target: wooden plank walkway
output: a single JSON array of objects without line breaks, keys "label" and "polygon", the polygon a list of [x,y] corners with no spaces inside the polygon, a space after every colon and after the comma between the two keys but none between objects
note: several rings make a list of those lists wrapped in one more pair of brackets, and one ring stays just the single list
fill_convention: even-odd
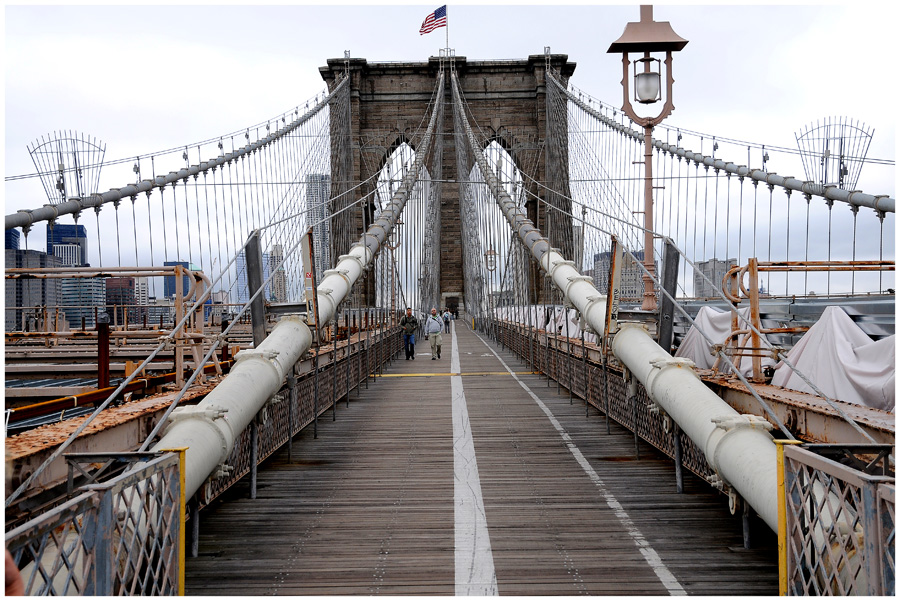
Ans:
[{"label": "wooden plank walkway", "polygon": [[[244,480],[201,514],[200,556],[187,561],[186,593],[193,595],[324,595],[331,594],[446,595],[475,593],[514,595],[673,595],[777,595],[776,537],[754,517],[752,550],[743,549],[740,517],[728,514],[726,499],[687,473],[684,494],[675,494],[674,464],[643,443],[636,461],[632,434],[613,423],[608,435],[603,417],[577,400],[571,405],[567,391],[532,373],[510,353],[485,344],[463,321],[456,321],[453,336],[445,334],[441,360],[431,361],[428,344],[420,341],[416,361],[396,360],[386,374],[339,406],[335,422],[327,412],[314,439],[311,426],[295,438],[291,463],[285,450],[273,456],[260,470],[257,500],[251,500]],[[456,338],[459,376],[451,376],[452,338]],[[468,428],[459,422],[460,401],[468,415]],[[466,439],[474,449],[474,457],[466,456]],[[470,479],[477,464],[477,481]]]}]

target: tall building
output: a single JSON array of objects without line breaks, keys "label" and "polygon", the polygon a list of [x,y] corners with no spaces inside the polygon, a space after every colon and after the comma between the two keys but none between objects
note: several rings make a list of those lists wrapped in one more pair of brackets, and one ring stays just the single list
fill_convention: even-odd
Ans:
[{"label": "tall building", "polygon": [[[237,274],[237,302],[241,304],[245,304],[250,301],[249,284],[246,257],[243,250],[238,255],[235,261],[235,267]],[[264,282],[269,278],[270,272],[270,260],[269,253],[263,251],[262,256],[263,275],[261,280]],[[264,300],[273,300],[271,293],[271,289],[272,281],[265,286],[264,295]]]},{"label": "tall building", "polygon": [[608,281],[611,262],[611,252],[604,252],[602,253],[595,253],[592,274],[594,287],[603,294],[608,294]]},{"label": "tall building", "polygon": [[[34,329],[43,312],[40,308],[45,307],[54,312],[61,299],[61,280],[48,278],[46,279],[7,279],[5,285],[5,332],[18,331],[24,329]],[[28,250],[5,249],[5,265],[6,269],[17,268],[45,268],[60,267],[59,259],[39,251]]]},{"label": "tall building", "polygon": [[229,295],[227,291],[212,291],[208,301],[209,306],[204,309],[204,318],[212,321],[213,324],[221,324],[223,314],[231,312],[231,308],[227,306],[229,302]]},{"label": "tall building", "polygon": [[274,269],[275,273],[270,283],[271,300],[274,302],[287,302],[287,281],[285,269],[282,263],[284,258],[282,245],[274,244],[268,258],[269,265],[268,270],[270,275]]},{"label": "tall building", "polygon": [[324,174],[307,174],[307,181],[306,204],[308,223],[313,227],[313,250],[316,269],[316,282],[322,282],[324,271],[332,269],[331,252],[331,214],[329,206],[330,192],[330,175]]},{"label": "tall building", "polygon": [[236,281],[236,294],[237,302],[242,305],[249,301],[249,294],[247,268],[245,252],[241,250],[235,259]]},{"label": "tall building", "polygon": [[[638,264],[643,261],[644,254],[642,250],[633,253],[637,261],[628,253],[623,253],[623,261],[620,279],[620,299],[640,299],[643,294],[643,282],[642,278],[643,272]],[[609,278],[611,263],[611,252],[604,252],[594,254],[593,280],[594,286],[603,294],[608,294]]]},{"label": "tall building", "polygon": [[111,277],[106,279],[106,301],[107,311],[113,324],[120,325],[142,321],[142,316],[139,318],[135,300],[135,277]]},{"label": "tall building", "polygon": [[5,236],[5,249],[10,250],[19,250],[20,246],[20,231],[16,228],[6,229]]},{"label": "tall building", "polygon": [[54,244],[52,254],[60,259],[61,266],[78,267],[82,265],[82,247],[78,244],[68,243],[62,244]]},{"label": "tall building", "polygon": [[[60,280],[60,293],[62,309],[72,329],[82,328],[82,322],[85,328],[95,327],[95,316],[98,309],[105,307],[106,288],[104,278],[85,279],[81,278]],[[58,258],[61,266],[72,267],[88,266],[88,244],[86,228],[79,224],[47,224],[47,253]]]},{"label": "tall building", "polygon": [[573,233],[573,259],[576,269],[581,273],[584,269],[583,261],[584,255],[584,231],[582,225],[572,225]]},{"label": "tall building", "polygon": [[148,327],[158,326],[164,329],[172,328],[174,324],[175,309],[169,299],[158,299],[154,297],[149,297],[147,310],[148,314]]},{"label": "tall building", "polygon": [[[693,273],[694,293],[695,297],[701,298],[718,297],[721,292],[722,280],[724,276],[731,266],[738,262],[735,258],[730,258],[723,261],[713,258],[707,261],[697,263],[698,270]],[[707,277],[712,282],[712,286],[701,277],[701,273]]]},{"label": "tall building", "polygon": [[[174,297],[176,293],[176,276],[164,276],[164,296],[168,299]],[[197,266],[185,261],[166,261],[163,266],[175,266],[179,265],[189,270],[194,271],[200,270]],[[186,296],[190,289],[192,277],[185,275],[182,278],[182,294]]]},{"label": "tall building", "polygon": [[145,306],[148,305],[149,297],[149,292],[148,281],[146,277],[137,277],[135,280],[135,301],[137,305]]},{"label": "tall building", "polygon": [[106,306],[106,286],[104,278],[74,278],[61,280],[61,291],[62,309],[72,329],[79,329],[83,326],[88,329],[96,326],[95,314]]},{"label": "tall building", "polygon": [[136,277],[134,280],[134,300],[135,306],[134,313],[129,315],[129,321],[133,323],[143,323],[144,319],[148,316],[147,307],[149,303],[149,286],[147,277]]},{"label": "tall building", "polygon": [[47,224],[47,254],[53,256],[57,256],[54,250],[54,246],[60,244],[77,244],[80,248],[80,263],[76,264],[79,266],[88,264],[87,232],[85,227],[81,225],[69,224]]}]

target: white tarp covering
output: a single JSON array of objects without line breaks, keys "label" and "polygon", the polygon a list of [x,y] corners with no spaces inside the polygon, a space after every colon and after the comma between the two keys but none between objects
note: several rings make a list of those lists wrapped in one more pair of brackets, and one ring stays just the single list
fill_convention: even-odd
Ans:
[{"label": "white tarp covering", "polygon": [[[698,312],[691,327],[676,352],[674,356],[687,358],[694,362],[697,368],[704,369],[712,368],[718,356],[710,353],[712,349],[700,332],[705,333],[714,344],[724,344],[731,333],[732,313],[721,311],[713,307],[703,306]],[[732,357],[732,360],[745,377],[752,375],[752,357]],[[765,356],[762,360],[762,366],[774,365],[774,360]],[[745,308],[738,311],[743,318],[749,318],[749,308]],[[725,373],[730,373],[730,368],[725,364],[719,364],[719,370]],[[739,319],[739,329],[746,329],[747,325],[745,321]]]},{"label": "white tarp covering", "polygon": [[[527,305],[529,306],[509,306],[499,307],[495,309],[496,318],[522,323],[542,329],[546,328],[550,333],[561,336],[568,336],[574,339],[580,339],[582,332],[578,310],[572,309],[567,309],[557,306]],[[597,336],[591,333],[585,332],[585,342],[594,343],[598,341]],[[568,331],[565,323],[568,316]]]},{"label": "white tarp covering", "polygon": [[[895,404],[895,335],[873,342],[840,307],[827,307],[819,320],[788,353],[788,360],[824,393],[831,398],[893,412]],[[803,392],[814,392],[786,365],[779,363],[772,384]]]}]

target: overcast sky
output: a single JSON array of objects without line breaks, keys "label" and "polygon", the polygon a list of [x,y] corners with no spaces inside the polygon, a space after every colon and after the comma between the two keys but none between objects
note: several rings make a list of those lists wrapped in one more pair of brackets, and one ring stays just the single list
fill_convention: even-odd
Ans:
[{"label": "overcast sky", "polygon": [[[215,5],[203,6],[5,6],[5,176],[10,177],[35,172],[25,146],[50,131],[75,130],[105,141],[107,162],[189,144],[263,121],[302,103],[325,88],[317,68],[346,51],[370,61],[425,61],[446,44],[444,28],[422,37],[418,31],[423,18],[438,5],[346,6],[293,5],[256,7]],[[690,42],[674,59],[676,110],[666,123],[711,134],[775,146],[795,147],[794,132],[820,118],[842,116],[860,120],[876,130],[869,157],[894,160],[897,56],[894,45],[897,11],[884,2],[827,6],[655,5],[654,19],[670,21],[675,31]],[[469,59],[521,58],[542,53],[545,45],[578,64],[571,82],[600,100],[621,104],[621,58],[605,51],[621,34],[626,22],[639,20],[638,5],[496,5],[452,4],[448,6],[450,47]],[[38,179],[6,182],[5,214],[47,202]],[[893,168],[865,166],[860,187],[869,193],[894,195]],[[129,183],[101,178],[100,191]],[[802,177],[769,164],[771,171]],[[731,159],[740,163],[746,162],[746,152]]]}]

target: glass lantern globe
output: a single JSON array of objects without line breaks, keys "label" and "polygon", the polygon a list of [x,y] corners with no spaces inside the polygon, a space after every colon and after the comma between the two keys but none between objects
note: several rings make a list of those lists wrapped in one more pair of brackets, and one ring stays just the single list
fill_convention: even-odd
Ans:
[{"label": "glass lantern globe", "polygon": [[635,74],[635,94],[638,102],[644,104],[651,104],[657,102],[660,98],[660,93],[661,85],[659,72],[649,71]]},{"label": "glass lantern globe", "polygon": [[497,253],[491,248],[485,252],[485,259],[486,269],[489,271],[493,271],[496,269]]}]

